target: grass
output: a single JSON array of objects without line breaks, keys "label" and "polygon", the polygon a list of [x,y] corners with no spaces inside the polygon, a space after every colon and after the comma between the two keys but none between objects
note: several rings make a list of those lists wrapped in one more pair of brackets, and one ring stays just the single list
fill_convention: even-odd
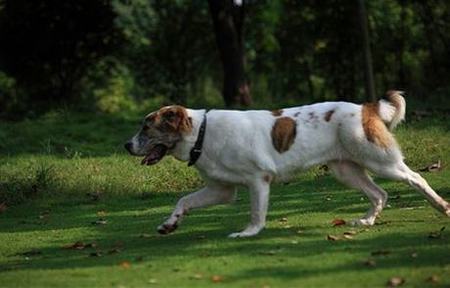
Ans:
[{"label": "grass", "polygon": [[[170,158],[153,167],[141,167],[138,159],[127,156],[122,150],[122,143],[137,130],[138,116],[116,117],[77,114],[62,111],[51,113],[38,119],[0,125],[0,203],[6,203],[7,209],[0,213],[0,282],[2,287],[223,287],[384,287],[389,278],[399,276],[406,280],[404,287],[450,287],[450,220],[437,212],[419,194],[404,184],[376,179],[390,194],[389,204],[375,226],[367,229],[331,225],[333,219],[351,219],[361,216],[369,206],[363,195],[338,184],[325,170],[317,168],[293,178],[291,182],[275,185],[272,190],[267,228],[256,237],[249,239],[227,239],[227,234],[243,229],[249,218],[249,199],[245,190],[240,191],[238,201],[232,205],[193,211],[173,235],[157,236],[155,229],[170,213],[178,198],[203,185],[195,170]],[[450,137],[448,117],[435,117],[402,125],[396,133],[405,153],[407,163],[416,170],[438,160],[443,162],[443,171],[423,174],[437,193],[450,200]],[[77,242],[96,243],[95,247],[63,248]],[[353,231],[352,239],[344,239],[343,233]],[[327,240],[328,235],[338,236],[338,241]],[[99,219],[106,220],[106,224],[94,225]],[[426,281],[434,274],[438,281]]]}]

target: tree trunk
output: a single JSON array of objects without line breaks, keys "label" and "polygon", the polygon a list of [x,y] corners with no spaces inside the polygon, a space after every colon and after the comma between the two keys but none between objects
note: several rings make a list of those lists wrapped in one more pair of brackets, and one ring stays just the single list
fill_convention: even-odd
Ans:
[{"label": "tree trunk", "polygon": [[368,31],[367,14],[365,6],[365,0],[358,0],[358,8],[359,20],[361,31],[361,37],[364,55],[364,65],[365,85],[366,98],[370,101],[376,102],[375,89],[374,79],[373,72],[371,51],[369,35]]},{"label": "tree trunk", "polygon": [[251,104],[251,98],[249,85],[245,77],[244,65],[245,61],[243,37],[243,25],[245,13],[244,8],[244,4],[236,5],[230,0],[208,0],[214,28],[216,39],[223,67],[224,78],[223,83],[223,98],[227,107],[240,106],[247,106]]}]

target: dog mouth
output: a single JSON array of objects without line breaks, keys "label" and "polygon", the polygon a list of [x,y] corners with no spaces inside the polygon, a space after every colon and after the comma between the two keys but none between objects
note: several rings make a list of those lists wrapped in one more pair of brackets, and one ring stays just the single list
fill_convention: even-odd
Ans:
[{"label": "dog mouth", "polygon": [[141,162],[141,165],[153,165],[157,163],[166,155],[168,148],[168,147],[162,144],[156,144],[143,159]]}]

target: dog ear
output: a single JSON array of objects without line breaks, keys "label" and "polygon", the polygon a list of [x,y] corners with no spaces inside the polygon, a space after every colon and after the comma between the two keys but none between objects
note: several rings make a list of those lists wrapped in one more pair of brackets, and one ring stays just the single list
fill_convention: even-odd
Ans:
[{"label": "dog ear", "polygon": [[176,106],[170,108],[165,111],[163,111],[161,117],[165,127],[169,128],[172,132],[189,133],[192,129],[192,124],[190,119],[188,116],[186,109],[180,106]]}]

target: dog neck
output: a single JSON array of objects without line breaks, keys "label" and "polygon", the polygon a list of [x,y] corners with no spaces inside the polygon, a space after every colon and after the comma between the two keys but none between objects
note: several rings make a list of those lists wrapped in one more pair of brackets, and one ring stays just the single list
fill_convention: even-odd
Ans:
[{"label": "dog neck", "polygon": [[203,109],[199,110],[187,109],[188,116],[191,120],[192,124],[192,131],[188,134],[183,135],[181,140],[177,143],[170,153],[172,156],[181,161],[190,161],[190,152],[194,146],[197,140],[202,122],[203,122],[204,116],[206,114],[206,110]]}]

